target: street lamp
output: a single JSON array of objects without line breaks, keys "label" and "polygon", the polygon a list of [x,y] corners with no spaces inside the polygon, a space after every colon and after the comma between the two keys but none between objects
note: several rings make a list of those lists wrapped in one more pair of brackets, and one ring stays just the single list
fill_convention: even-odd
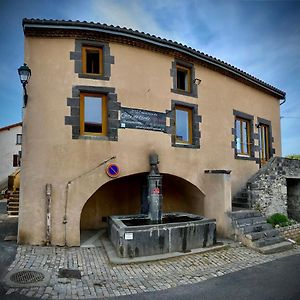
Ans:
[{"label": "street lamp", "polygon": [[28,67],[26,63],[24,63],[24,65],[19,68],[18,67],[18,72],[20,79],[21,82],[23,87],[24,93],[24,107],[26,107],[27,103],[28,97],[26,89],[26,86],[29,80],[31,75],[31,71],[29,67]]}]

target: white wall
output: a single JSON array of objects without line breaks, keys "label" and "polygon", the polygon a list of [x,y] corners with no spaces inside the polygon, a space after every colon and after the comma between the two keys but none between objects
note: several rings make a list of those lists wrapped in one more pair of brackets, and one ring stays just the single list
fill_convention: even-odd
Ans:
[{"label": "white wall", "polygon": [[8,176],[16,170],[16,167],[13,167],[13,156],[14,154],[18,154],[21,149],[21,145],[16,145],[17,134],[21,134],[22,132],[22,128],[20,125],[9,129],[0,130],[0,185],[5,181],[6,181]]}]

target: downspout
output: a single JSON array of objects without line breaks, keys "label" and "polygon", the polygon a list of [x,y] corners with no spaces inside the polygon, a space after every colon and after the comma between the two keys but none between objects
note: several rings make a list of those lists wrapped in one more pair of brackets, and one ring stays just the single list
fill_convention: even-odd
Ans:
[{"label": "downspout", "polygon": [[286,98],[281,99],[284,100],[279,104],[282,105],[286,102]]},{"label": "downspout", "polygon": [[46,203],[47,207],[46,220],[46,246],[50,245],[51,243],[51,201],[52,189],[52,185],[50,184],[46,184]]},{"label": "downspout", "polygon": [[66,195],[64,213],[63,223],[64,225],[64,243],[66,247],[67,245],[67,221],[68,223],[67,216],[68,200],[69,188],[70,184],[75,180],[86,175],[90,173],[99,167],[105,164],[109,161],[116,158],[116,156],[113,156],[105,160],[92,169],[76,177],[69,181],[68,182],[66,186]]}]

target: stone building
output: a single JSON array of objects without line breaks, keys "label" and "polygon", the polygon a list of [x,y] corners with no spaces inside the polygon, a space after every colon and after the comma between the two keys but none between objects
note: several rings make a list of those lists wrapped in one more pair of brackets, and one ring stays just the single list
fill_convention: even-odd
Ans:
[{"label": "stone building", "polygon": [[[23,148],[18,243],[45,244],[47,237],[47,209],[49,213],[50,244],[74,246],[80,245],[80,230],[103,228],[107,226],[107,216],[138,213],[147,188],[146,175],[149,170],[148,157],[150,153],[157,153],[160,161],[159,170],[163,177],[163,210],[194,213],[217,219],[217,230],[220,235],[226,235],[229,220],[226,213],[232,209],[231,195],[235,195],[260,166],[274,155],[281,156],[280,123],[280,101],[286,97],[284,92],[222,61],[191,48],[175,42],[133,30],[96,23],[31,19],[23,19],[25,39],[25,60],[32,72],[28,88],[28,103],[24,109],[23,132]],[[46,184],[51,184],[50,196],[52,206],[47,207]],[[110,171],[117,173],[108,175],[107,167],[112,163]]]},{"label": "stone building", "polygon": [[12,174],[20,165],[21,152],[22,132],[22,123],[21,122],[13,124],[0,128],[0,191],[7,187],[8,181],[8,176]]}]

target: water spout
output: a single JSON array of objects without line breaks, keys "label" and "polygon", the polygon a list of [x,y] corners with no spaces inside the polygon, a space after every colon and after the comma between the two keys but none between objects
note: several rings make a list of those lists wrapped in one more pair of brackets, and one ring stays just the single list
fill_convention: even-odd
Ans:
[{"label": "water spout", "polygon": [[158,166],[157,166],[159,162],[158,157],[158,155],[154,153],[155,154],[151,154],[149,158],[150,166],[151,167],[150,172],[148,176],[148,196],[147,196],[149,207],[148,215],[150,219],[151,223],[161,223],[162,219],[162,215],[161,210],[163,196],[162,198],[162,177],[159,173]]}]

